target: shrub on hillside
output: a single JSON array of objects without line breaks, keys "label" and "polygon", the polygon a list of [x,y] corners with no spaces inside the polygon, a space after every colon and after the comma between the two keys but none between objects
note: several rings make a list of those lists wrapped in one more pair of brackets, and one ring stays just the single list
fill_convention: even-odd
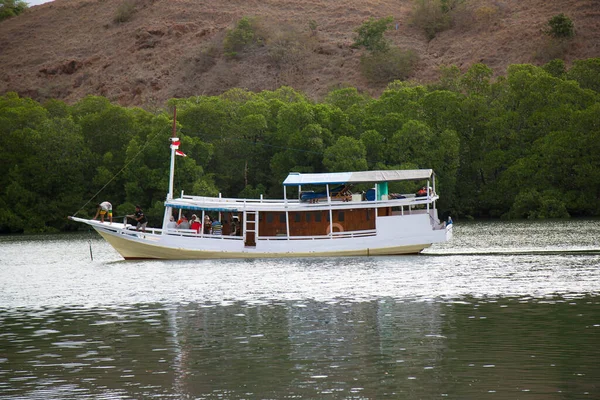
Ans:
[{"label": "shrub on hillside", "polygon": [[311,19],[310,21],[309,19],[308,26],[310,31],[313,36],[317,34],[317,30],[318,26],[316,21]]},{"label": "shrub on hillside", "polygon": [[275,32],[271,32],[267,45],[269,58],[272,63],[280,67],[286,64],[291,64],[299,62],[305,55],[306,51],[306,44],[309,39],[304,35],[296,30],[291,25]]},{"label": "shrub on hillside", "polygon": [[389,82],[395,80],[404,80],[408,78],[412,75],[419,60],[418,54],[413,49],[404,50],[394,47],[385,52],[378,52],[366,53],[361,56],[360,63],[361,72],[366,78],[373,82],[382,83]]},{"label": "shrub on hillside", "polygon": [[494,7],[486,5],[487,6],[482,6],[476,9],[475,12],[476,20],[480,22],[488,22],[492,20],[497,15],[498,11],[496,7]]},{"label": "shrub on hillside", "polygon": [[562,13],[553,17],[549,20],[547,24],[546,33],[555,38],[570,38],[574,36],[574,25],[572,21],[569,17]]},{"label": "shrub on hillside", "polygon": [[125,0],[118,6],[113,20],[116,23],[123,23],[128,21],[132,18],[135,11],[135,2],[132,0]]},{"label": "shrub on hillside", "polygon": [[238,22],[234,28],[227,31],[225,38],[223,42],[223,47],[227,55],[233,57],[237,55],[240,52],[252,46],[260,44],[264,42],[264,38],[260,36],[260,32],[256,18],[242,17]]},{"label": "shrub on hillside", "polygon": [[433,39],[436,34],[447,29],[452,25],[453,19],[452,13],[456,10],[459,5],[463,4],[465,0],[415,0],[412,12],[412,23],[416,26],[424,30],[429,40]]},{"label": "shrub on hillside", "polygon": [[220,46],[218,46],[213,43],[211,43],[208,47],[202,50],[198,55],[195,60],[196,68],[196,73],[202,73],[206,72],[212,68],[216,64],[218,59],[221,54]]},{"label": "shrub on hillside", "polygon": [[18,0],[17,1],[13,0],[0,0],[0,21],[11,17],[16,16],[24,12],[28,7],[27,2]]},{"label": "shrub on hillside", "polygon": [[364,46],[369,51],[374,52],[378,51],[383,52],[388,50],[389,46],[388,41],[384,38],[384,34],[393,20],[392,16],[376,20],[372,18],[365,22],[359,27],[355,29],[356,34],[354,45],[355,47]]}]

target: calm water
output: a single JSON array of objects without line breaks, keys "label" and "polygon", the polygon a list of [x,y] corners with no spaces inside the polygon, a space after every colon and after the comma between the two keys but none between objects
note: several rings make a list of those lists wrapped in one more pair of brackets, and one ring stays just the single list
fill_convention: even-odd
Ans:
[{"label": "calm water", "polygon": [[456,224],[454,241],[430,248],[424,256],[234,261],[122,261],[118,254],[94,234],[0,237],[0,399],[342,399],[600,399],[600,221],[582,221]]}]

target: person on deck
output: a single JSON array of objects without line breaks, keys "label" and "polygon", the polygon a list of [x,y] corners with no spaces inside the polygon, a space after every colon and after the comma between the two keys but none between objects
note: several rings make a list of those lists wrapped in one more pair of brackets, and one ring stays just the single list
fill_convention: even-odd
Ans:
[{"label": "person on deck", "polygon": [[104,202],[97,204],[97,212],[93,219],[96,220],[99,214],[101,218],[101,223],[105,222],[104,221],[104,217],[107,213],[108,214],[109,220],[112,225],[112,205],[109,201],[104,201]]},{"label": "person on deck", "polygon": [[221,235],[222,233],[222,225],[220,221],[216,219],[212,222],[212,234],[215,235]]},{"label": "person on deck", "polygon": [[166,228],[169,229],[175,229],[177,228],[177,224],[174,218],[174,216],[170,216],[170,219],[168,223],[167,224]]},{"label": "person on deck", "polygon": [[190,225],[188,220],[186,216],[182,214],[181,221],[177,226],[177,229],[190,229]]},{"label": "person on deck", "polygon": [[201,229],[202,225],[199,218],[194,214],[193,216],[192,214],[190,229],[195,230],[198,234],[200,230]]},{"label": "person on deck", "polygon": [[204,220],[204,234],[209,234],[211,233],[212,225],[212,221],[209,215],[205,215]]},{"label": "person on deck", "polygon": [[237,216],[233,216],[232,218],[231,225],[231,230],[230,235],[233,236],[237,236],[238,234],[238,230],[239,220]]},{"label": "person on deck", "polygon": [[139,231],[141,227],[143,233],[145,230],[147,224],[147,220],[140,206],[136,204],[135,209],[135,213],[132,215],[127,215],[127,217],[135,219],[137,222],[136,230]]}]

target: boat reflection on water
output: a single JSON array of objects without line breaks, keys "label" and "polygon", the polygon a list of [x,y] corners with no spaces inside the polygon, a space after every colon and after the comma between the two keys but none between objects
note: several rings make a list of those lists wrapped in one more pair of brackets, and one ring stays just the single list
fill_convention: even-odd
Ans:
[{"label": "boat reflection on water", "polygon": [[293,395],[310,398],[327,393],[361,393],[369,398],[391,394],[412,379],[425,378],[439,367],[440,354],[444,352],[443,318],[439,311],[445,306],[432,302],[416,302],[398,303],[389,299],[364,303],[346,302],[290,302],[275,304],[250,304],[236,303],[224,307],[190,304],[168,310],[169,330],[173,352],[174,386],[180,395],[202,395],[219,393],[224,396],[246,393],[257,395],[272,394],[278,397]]},{"label": "boat reflection on water", "polygon": [[[598,298],[526,300],[516,298],[497,300],[470,299],[450,302],[381,300],[369,302],[298,302],[275,304],[233,304],[225,307],[188,305],[171,310],[172,334],[175,351],[176,386],[180,395],[242,397],[246,394],[259,396],[313,398],[336,393],[343,397],[380,398],[406,393],[412,398],[432,398],[447,395],[463,397],[486,393],[500,393],[504,396],[517,396],[525,392],[550,395],[561,393],[598,393],[592,376],[599,376],[595,360],[600,354],[593,340],[598,328],[585,331],[594,318],[588,312],[597,306]],[[571,311],[574,306],[588,317],[576,316]],[[533,315],[525,325],[520,317],[525,313]],[[574,345],[581,349],[575,354],[571,353]]]}]

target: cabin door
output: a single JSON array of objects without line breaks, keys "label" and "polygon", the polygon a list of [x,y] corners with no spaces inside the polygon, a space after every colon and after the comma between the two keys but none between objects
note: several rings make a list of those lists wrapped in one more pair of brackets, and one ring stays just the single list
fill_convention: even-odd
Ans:
[{"label": "cabin door", "polygon": [[257,212],[253,211],[245,211],[244,221],[245,227],[244,231],[245,239],[245,246],[255,247],[256,245],[257,221]]}]

